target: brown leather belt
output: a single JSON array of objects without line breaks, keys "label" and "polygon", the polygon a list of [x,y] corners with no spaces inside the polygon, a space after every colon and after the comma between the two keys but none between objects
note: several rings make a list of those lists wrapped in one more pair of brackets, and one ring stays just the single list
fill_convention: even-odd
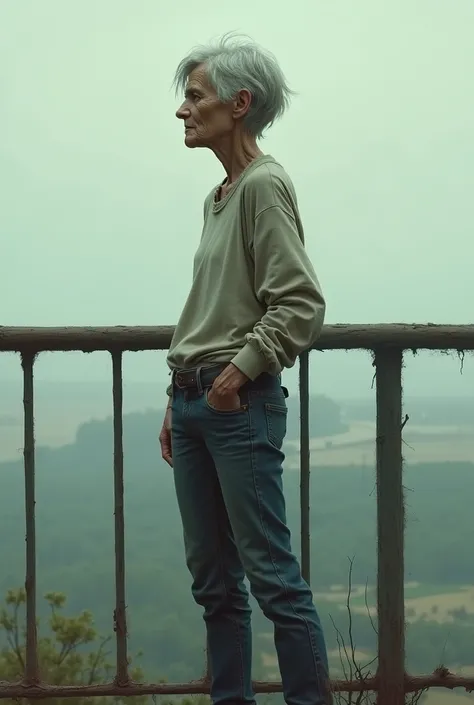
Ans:
[{"label": "brown leather belt", "polygon": [[[172,384],[179,389],[184,390],[197,390],[201,392],[205,389],[212,386],[213,382],[230,363],[217,363],[213,365],[186,370],[175,370],[173,373],[173,380]],[[274,377],[266,373],[262,373],[255,381],[246,383],[242,389],[254,388],[259,389],[271,388],[274,384]],[[288,390],[284,387],[282,387],[285,397],[288,397]],[[279,374],[278,379],[281,383],[281,377]]]},{"label": "brown leather belt", "polygon": [[227,367],[229,363],[220,363],[210,366],[185,370],[176,370],[173,374],[173,384],[180,389],[194,389],[210,387],[222,371]]}]

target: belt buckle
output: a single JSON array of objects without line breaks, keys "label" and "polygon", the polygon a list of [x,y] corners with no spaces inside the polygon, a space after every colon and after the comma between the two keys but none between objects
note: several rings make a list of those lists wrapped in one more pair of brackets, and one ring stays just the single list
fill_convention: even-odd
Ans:
[{"label": "belt buckle", "polygon": [[196,385],[196,374],[191,374],[189,378],[188,375],[189,373],[176,373],[176,385],[181,389],[185,389]]}]

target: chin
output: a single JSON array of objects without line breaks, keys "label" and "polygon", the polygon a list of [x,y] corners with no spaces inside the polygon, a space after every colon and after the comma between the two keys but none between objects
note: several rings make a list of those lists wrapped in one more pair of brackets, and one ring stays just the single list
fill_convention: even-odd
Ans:
[{"label": "chin", "polygon": [[190,134],[186,134],[184,140],[185,146],[189,148],[195,148],[206,147],[207,145],[203,142],[195,135]]}]

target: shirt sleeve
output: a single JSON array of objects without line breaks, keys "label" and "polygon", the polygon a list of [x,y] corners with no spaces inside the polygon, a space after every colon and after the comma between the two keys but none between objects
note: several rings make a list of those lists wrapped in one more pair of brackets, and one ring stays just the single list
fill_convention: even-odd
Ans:
[{"label": "shirt sleeve", "polygon": [[295,216],[279,205],[273,205],[260,212],[255,218],[252,241],[255,295],[267,311],[246,336],[246,343],[232,361],[251,381],[264,371],[276,376],[285,368],[292,367],[300,353],[311,347],[320,334],[324,320],[326,305],[317,276],[305,249]]}]

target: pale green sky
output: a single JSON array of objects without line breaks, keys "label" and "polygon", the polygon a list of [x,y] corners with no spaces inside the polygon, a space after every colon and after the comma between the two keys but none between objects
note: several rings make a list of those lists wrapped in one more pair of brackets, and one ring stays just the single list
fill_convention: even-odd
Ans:
[{"label": "pale green sky", "polygon": [[[206,4],[182,0],[174,4],[157,0],[2,0],[0,7],[0,258],[0,325],[172,324],[176,321],[189,289],[193,254],[202,228],[202,200],[223,172],[211,153],[186,150],[170,84],[176,63],[191,46],[229,30],[241,30],[275,52],[293,88],[300,92],[287,115],[268,134],[262,148],[283,163],[295,182],[306,232],[307,246],[327,297],[327,322],[472,322],[474,294],[474,97],[471,84],[474,70],[474,0],[312,0],[278,4],[270,0]],[[455,362],[433,359],[426,365],[409,365],[408,378],[421,394],[440,384],[439,392],[462,393],[474,376],[470,359],[460,381]],[[371,372],[360,356],[328,356],[313,365],[313,377],[324,377],[324,392],[341,394],[341,359],[349,387],[361,373],[370,382]],[[163,356],[145,355],[129,364],[130,377],[166,376]],[[42,360],[40,371],[46,377],[80,375],[66,355]],[[102,376],[108,371],[104,361],[89,358],[86,374]],[[0,379],[17,369],[10,357],[0,356]]]}]

